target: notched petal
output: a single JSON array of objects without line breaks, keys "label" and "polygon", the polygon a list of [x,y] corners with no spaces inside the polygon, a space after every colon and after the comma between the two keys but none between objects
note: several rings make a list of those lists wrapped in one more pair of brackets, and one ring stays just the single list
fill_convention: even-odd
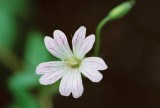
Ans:
[{"label": "notched petal", "polygon": [[61,49],[57,44],[55,40],[50,37],[46,36],[44,40],[45,44],[46,47],[51,54],[58,58],[62,59],[66,59],[67,58],[66,54],[65,56],[63,50],[61,50]]},{"label": "notched petal", "polygon": [[72,90],[72,86],[71,82],[73,78],[73,77],[72,73],[68,71],[63,77],[60,83],[59,91],[61,95],[65,96],[69,96],[70,95]]},{"label": "notched petal", "polygon": [[79,48],[85,38],[86,32],[86,28],[83,26],[81,26],[75,33],[73,38],[72,41],[73,51],[75,55],[77,55]]},{"label": "notched petal", "polygon": [[41,63],[37,66],[36,70],[36,74],[40,75],[43,74],[49,73],[57,70],[58,69],[62,69],[66,67],[66,64],[64,62],[60,61],[56,61],[52,62],[47,62]]},{"label": "notched petal", "polygon": [[81,75],[79,70],[73,69],[74,70],[69,70],[64,76],[61,81],[59,90],[61,94],[61,95],[65,96],[69,96],[72,92],[73,97],[76,98],[80,97],[83,93],[83,87]]},{"label": "notched petal", "polygon": [[79,51],[77,56],[81,58],[83,58],[85,55],[86,54],[91,50],[94,44],[95,40],[95,35],[93,34],[91,35],[90,35],[86,38],[85,38],[80,46]]},{"label": "notched petal", "polygon": [[72,56],[73,55],[68,43],[67,38],[63,32],[59,30],[55,30],[53,34],[54,35],[54,39],[56,42],[58,46],[62,51],[64,55],[66,55],[68,58]]},{"label": "notched petal", "polygon": [[86,65],[82,64],[80,68],[80,71],[88,78],[93,82],[98,82],[102,80],[103,76],[101,73],[93,68],[89,67]]},{"label": "notched petal", "polygon": [[102,58],[98,57],[88,57],[84,59],[82,63],[83,64],[84,64],[92,68],[95,68],[97,70],[106,70],[108,67]]},{"label": "notched petal", "polygon": [[40,84],[45,85],[49,85],[54,83],[61,78],[62,78],[63,74],[64,73],[48,73],[44,75],[39,79]]},{"label": "notched petal", "polygon": [[43,75],[42,75],[40,79],[39,78],[40,83],[44,85],[48,85],[53,83],[60,79],[64,74],[67,68],[65,63],[61,61],[57,61],[53,62],[47,62],[39,64],[36,69],[36,73],[39,74],[45,74]]},{"label": "notched petal", "polygon": [[82,96],[84,88],[83,87],[81,75],[79,70],[75,70],[74,78],[72,84],[73,82],[72,94],[74,98],[78,98]]}]

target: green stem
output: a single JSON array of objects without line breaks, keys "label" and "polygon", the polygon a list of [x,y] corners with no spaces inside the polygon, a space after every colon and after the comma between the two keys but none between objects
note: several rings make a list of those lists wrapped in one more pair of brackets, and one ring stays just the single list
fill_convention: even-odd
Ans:
[{"label": "green stem", "polygon": [[19,70],[25,67],[27,67],[25,63],[19,58],[16,56],[16,54],[11,51],[11,50],[1,43],[0,44],[0,61],[11,70],[14,72],[14,71]]},{"label": "green stem", "polygon": [[134,5],[135,4],[135,0],[129,0],[131,1],[127,1],[122,3],[114,8],[109,12],[108,16],[105,17],[98,25],[96,29],[96,40],[94,52],[94,55],[97,56],[99,55],[100,43],[100,37],[101,31],[103,27],[106,23],[112,19],[112,20],[121,18],[127,14]]},{"label": "green stem", "polygon": [[39,100],[41,108],[53,108],[52,96],[40,94],[42,95],[39,96]]},{"label": "green stem", "polygon": [[97,56],[99,55],[100,43],[100,37],[101,31],[103,27],[111,18],[108,16],[104,18],[98,25],[96,29],[96,40],[94,52],[94,55]]}]

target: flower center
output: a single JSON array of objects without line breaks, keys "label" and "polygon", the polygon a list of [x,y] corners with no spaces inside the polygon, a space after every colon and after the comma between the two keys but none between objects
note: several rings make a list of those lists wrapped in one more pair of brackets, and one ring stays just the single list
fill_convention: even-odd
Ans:
[{"label": "flower center", "polygon": [[69,67],[73,69],[78,68],[80,66],[81,60],[74,58],[76,59],[71,58],[73,59],[69,59],[68,61],[64,61],[67,65]]}]

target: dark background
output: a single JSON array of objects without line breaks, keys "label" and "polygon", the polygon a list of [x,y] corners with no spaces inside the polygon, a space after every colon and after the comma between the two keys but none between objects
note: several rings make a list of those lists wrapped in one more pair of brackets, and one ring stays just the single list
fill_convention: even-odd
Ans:
[{"label": "dark background", "polygon": [[[160,31],[159,27],[160,13],[159,15],[160,7],[160,0],[136,0],[136,4],[132,10],[124,17],[120,19],[112,21],[105,25],[102,31],[101,38],[101,42],[100,55],[106,62],[109,68],[105,71],[102,71],[103,76],[103,80],[99,83],[93,83],[87,79],[83,79],[84,88],[84,92],[82,96],[78,99],[74,99],[72,96],[68,97],[64,97],[57,94],[53,101],[55,108],[98,108],[160,108]],[[13,48],[18,55],[22,57],[23,52],[22,48],[23,48],[22,42],[25,41],[25,35],[29,27],[36,28],[40,30],[46,35],[52,36],[53,31],[56,29],[62,30],[67,36],[71,41],[71,34],[73,35],[76,30],[81,26],[85,26],[87,29],[87,35],[94,33],[97,25],[107,14],[110,10],[119,4],[127,0],[83,0],[79,1],[73,0],[38,0],[34,1],[30,1],[31,10],[31,15],[28,21],[23,20],[22,23],[23,28],[22,28],[24,36],[22,36],[20,40],[24,40],[17,43],[18,47]],[[6,85],[7,78],[10,76],[11,72],[2,65],[0,70],[4,73],[0,75],[1,77],[0,89],[2,96],[1,94],[0,108],[12,101],[12,97],[11,93],[7,90]],[[93,54],[91,52],[89,55]]]}]

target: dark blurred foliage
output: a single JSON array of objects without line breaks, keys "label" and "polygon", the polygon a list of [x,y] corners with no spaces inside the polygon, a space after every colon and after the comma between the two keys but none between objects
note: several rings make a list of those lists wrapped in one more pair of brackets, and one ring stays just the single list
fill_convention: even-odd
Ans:
[{"label": "dark blurred foliage", "polygon": [[[160,108],[160,56],[160,37],[159,22],[160,16],[159,12],[160,8],[160,0],[137,0],[136,4],[129,14],[121,19],[109,22],[102,30],[101,39],[100,57],[104,59],[108,65],[108,69],[102,72],[104,77],[100,83],[93,83],[87,79],[83,79],[84,88],[84,92],[82,97],[78,99],[74,99],[72,96],[68,97],[64,97],[57,93],[52,100],[55,108],[80,108],[84,107],[101,108]],[[0,0],[0,30],[4,29],[5,31],[0,31],[0,32],[5,34],[0,34],[1,37],[0,41],[15,52],[20,58],[25,60],[30,66],[28,70],[32,75],[32,80],[27,81],[30,87],[34,86],[33,82],[38,84],[32,89],[28,88],[22,95],[20,94],[23,89],[23,82],[20,89],[17,87],[20,91],[16,101],[14,96],[15,92],[11,92],[8,88],[7,82],[13,78],[13,72],[8,69],[5,65],[1,63],[0,68],[0,90],[1,94],[0,107],[5,107],[12,104],[14,101],[19,102],[23,99],[29,99],[36,107],[32,108],[38,108],[36,98],[38,97],[39,89],[44,86],[39,85],[37,76],[35,74],[35,70],[36,66],[39,62],[43,62],[47,60],[53,60],[48,56],[44,57],[40,55],[34,60],[35,56],[39,54],[38,52],[43,52],[48,54],[45,49],[43,43],[35,45],[44,47],[42,49],[37,47],[34,49],[40,49],[36,51],[32,48],[34,41],[39,40],[35,43],[43,42],[42,36],[49,35],[50,37],[55,29],[60,29],[68,36],[69,42],[75,31],[83,24],[87,29],[87,35],[94,33],[97,25],[107,14],[112,8],[125,1],[126,0],[83,0],[79,1],[71,0],[29,0],[7,0]],[[36,36],[28,43],[29,38],[29,37]],[[25,75],[25,73],[22,73],[26,79],[30,76]],[[34,55],[26,53],[35,51]],[[14,38],[12,42],[8,42],[10,38]],[[29,105],[23,108],[31,108]],[[92,55],[92,51],[88,54],[88,55]],[[22,105],[26,105],[28,103],[22,103]],[[38,61],[35,61],[39,58],[42,58]],[[32,95],[27,95],[28,93],[32,93]],[[11,108],[20,108],[15,106]],[[42,38],[37,38],[39,35]],[[49,103],[45,102],[46,106]],[[11,81],[13,85],[14,81]],[[26,49],[27,42],[28,44]],[[16,79],[18,79],[16,75]]]}]

